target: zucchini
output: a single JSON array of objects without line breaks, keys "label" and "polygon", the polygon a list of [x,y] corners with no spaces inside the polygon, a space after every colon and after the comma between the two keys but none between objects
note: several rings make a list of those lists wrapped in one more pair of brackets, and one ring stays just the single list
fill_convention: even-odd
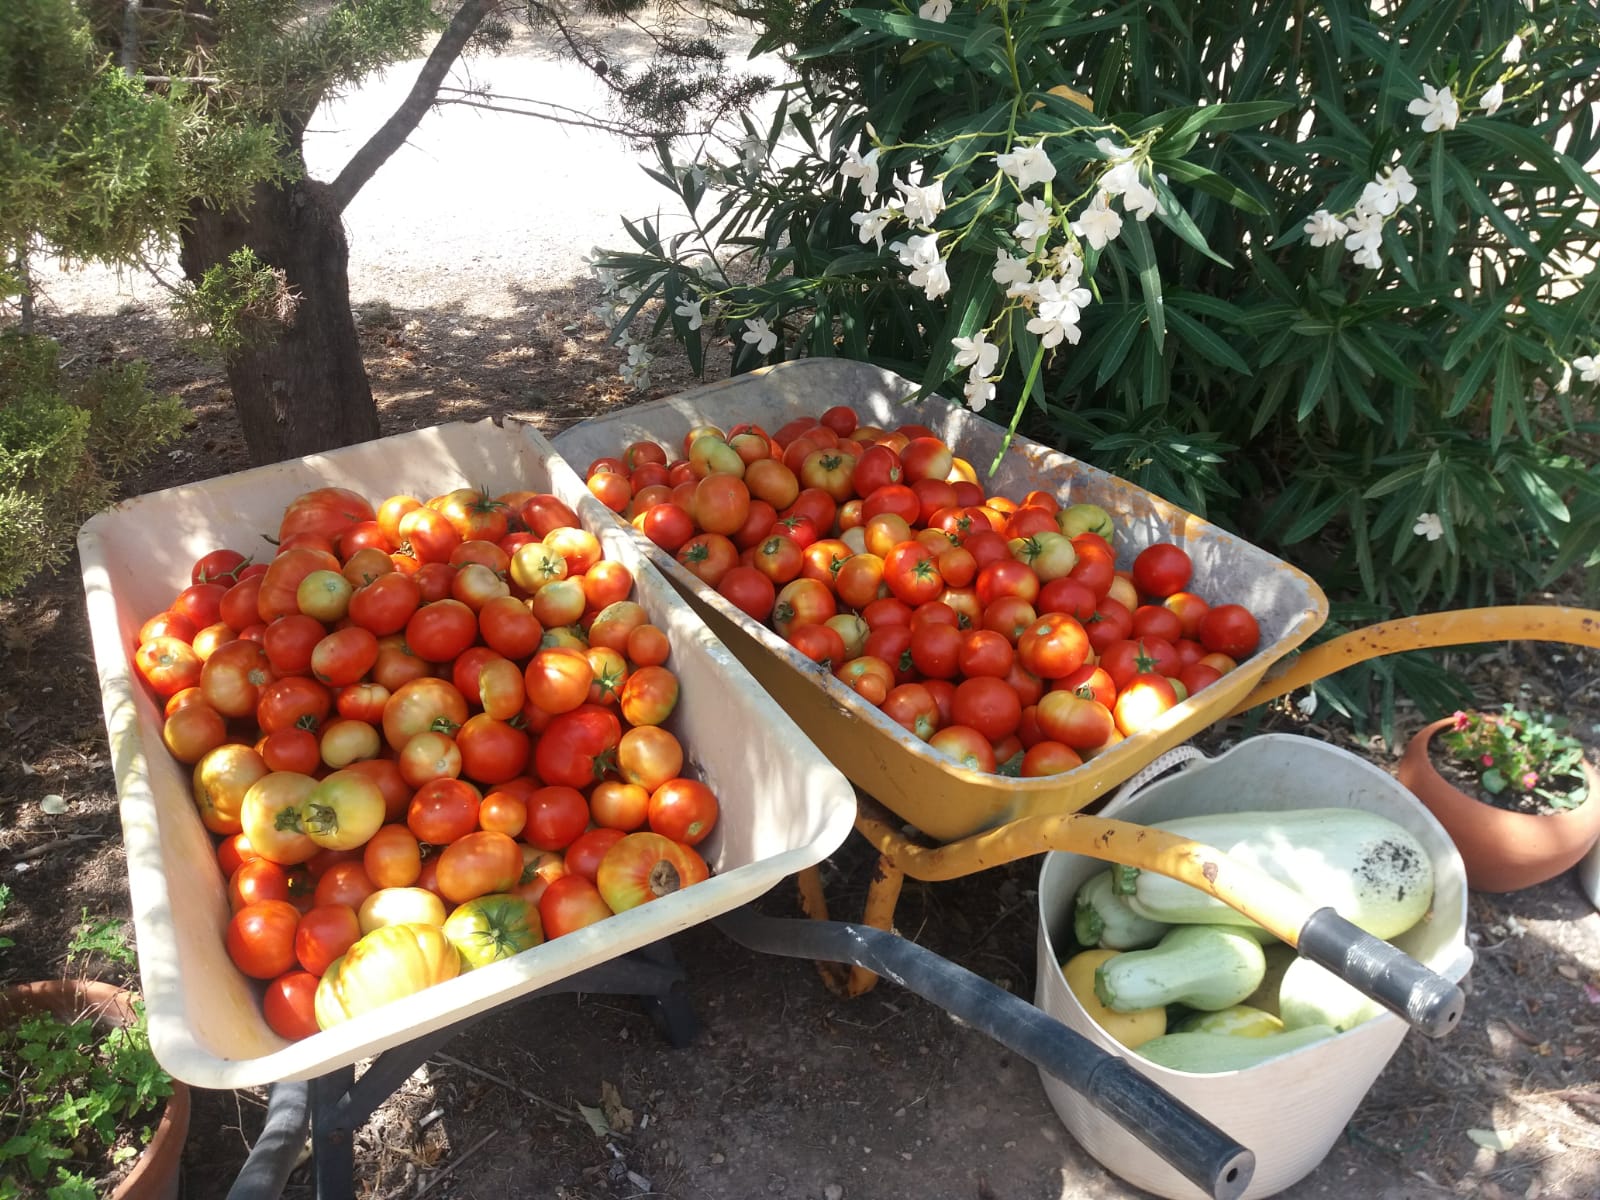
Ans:
[{"label": "zucchini", "polygon": [[1090,1018],[1114,1040],[1128,1048],[1134,1048],[1164,1033],[1167,1027],[1166,1010],[1160,1007],[1132,1012],[1117,1012],[1105,1007],[1096,996],[1094,986],[1096,969],[1107,961],[1118,956],[1118,951],[1097,949],[1080,952],[1062,964],[1063,976],[1068,987]]},{"label": "zucchini", "polygon": [[1284,1022],[1274,1015],[1257,1008],[1242,1004],[1213,1012],[1202,1012],[1191,1014],[1176,1025],[1173,1032],[1193,1032],[1223,1034],[1234,1037],[1259,1037],[1284,1032]]},{"label": "zucchini", "polygon": [[[1389,939],[1420,921],[1431,905],[1434,883],[1433,867],[1427,851],[1409,831],[1385,817],[1359,809],[1323,808],[1276,812],[1251,812],[1211,815],[1156,823],[1157,827],[1214,847],[1236,862],[1258,869],[1310,898],[1330,905],[1342,916],[1377,937]],[[1115,868],[1117,885],[1135,911],[1150,919],[1178,923],[1256,925],[1254,921],[1207,894],[1169,877],[1127,866]]]},{"label": "zucchini", "polygon": [[1348,1030],[1386,1011],[1381,1005],[1318,964],[1306,958],[1297,958],[1285,972],[1279,986],[1279,1013],[1286,1027],[1295,1028],[1317,1025],[1328,1025],[1340,1031]]},{"label": "zucchini", "polygon": [[1180,1003],[1192,1008],[1213,1011],[1239,1004],[1258,987],[1265,971],[1265,958],[1260,944],[1250,936],[1225,926],[1187,925],[1172,927],[1155,947],[1121,953],[1096,969],[1094,989],[1101,1002],[1114,1011],[1126,1012]]},{"label": "zucchini", "polygon": [[1154,945],[1168,928],[1168,924],[1148,919],[1133,911],[1124,898],[1115,892],[1111,869],[1094,876],[1080,887],[1074,903],[1074,933],[1079,943],[1086,946],[1115,950],[1138,949]]},{"label": "zucchini", "polygon": [[1336,1032],[1331,1026],[1313,1026],[1257,1037],[1242,1037],[1216,1033],[1188,1032],[1171,1033],[1145,1043],[1135,1051],[1149,1061],[1170,1069],[1196,1073],[1215,1073],[1247,1069],[1335,1036]]},{"label": "zucchini", "polygon": [[1279,941],[1264,947],[1266,970],[1262,983],[1252,995],[1244,1000],[1245,1004],[1274,1015],[1280,1015],[1278,1009],[1280,983],[1287,969],[1298,957],[1297,950]]}]

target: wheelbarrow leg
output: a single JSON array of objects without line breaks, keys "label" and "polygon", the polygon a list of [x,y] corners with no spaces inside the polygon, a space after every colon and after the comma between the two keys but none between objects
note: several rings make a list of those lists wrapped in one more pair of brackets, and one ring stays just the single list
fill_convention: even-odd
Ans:
[{"label": "wheelbarrow leg", "polygon": [[[905,878],[904,872],[886,855],[880,855],[875,864],[863,911],[863,924],[892,933],[894,915]],[[858,965],[845,966],[839,963],[818,960],[815,964],[825,984],[832,993],[847,998],[859,997],[872,990],[878,981],[877,973]],[[798,873],[798,883],[802,912],[808,917],[827,922],[829,914],[818,868],[813,866]]]}]

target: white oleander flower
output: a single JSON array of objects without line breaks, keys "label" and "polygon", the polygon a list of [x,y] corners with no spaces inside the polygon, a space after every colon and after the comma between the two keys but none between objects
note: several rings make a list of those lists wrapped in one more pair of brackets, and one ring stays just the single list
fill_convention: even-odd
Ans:
[{"label": "white oleander flower", "polygon": [[1104,191],[1099,191],[1093,201],[1070,225],[1072,232],[1089,243],[1092,248],[1098,251],[1120,234],[1122,223],[1122,217],[1109,207],[1110,196]]},{"label": "white oleander flower", "polygon": [[971,367],[976,377],[984,377],[993,374],[998,363],[1000,348],[988,342],[985,331],[979,331],[972,338],[956,337],[951,339],[957,351],[953,361],[956,367]]},{"label": "white oleander flower", "polygon": [[675,315],[687,319],[687,327],[691,332],[700,329],[704,320],[704,301],[686,298],[679,302],[675,309]]},{"label": "white oleander flower", "polygon": [[1124,210],[1143,222],[1156,211],[1159,202],[1153,190],[1142,181],[1138,164],[1131,160],[1122,160],[1102,175],[1099,182],[1102,192],[1122,199]]},{"label": "white oleander flower", "polygon": [[1049,234],[1052,223],[1052,212],[1050,206],[1042,201],[1027,200],[1020,203],[1017,208],[1018,223],[1013,230],[1013,234],[1030,253],[1036,249],[1039,241]]},{"label": "white oleander flower", "polygon": [[743,342],[755,345],[758,354],[765,356],[777,346],[777,335],[771,330],[767,321],[762,318],[747,318],[746,329],[742,335]]},{"label": "white oleander flower", "polygon": [[1313,247],[1321,247],[1329,245],[1343,238],[1348,231],[1344,222],[1325,209],[1318,209],[1306,222],[1303,228]]},{"label": "white oleander flower", "polygon": [[1295,703],[1302,716],[1309,717],[1315,713],[1318,707],[1318,700],[1314,691],[1308,693]]},{"label": "white oleander flower", "polygon": [[1508,64],[1513,64],[1519,62],[1522,56],[1523,41],[1520,35],[1513,35],[1502,54],[1502,61]]},{"label": "white oleander flower", "polygon": [[1437,90],[1427,83],[1422,83],[1423,96],[1412,100],[1406,109],[1410,114],[1423,116],[1422,131],[1429,134],[1440,129],[1453,130],[1459,121],[1459,105],[1448,86]]},{"label": "white oleander flower", "polygon": [[908,278],[914,286],[922,287],[930,300],[939,298],[950,290],[950,283],[946,264],[939,255],[936,234],[909,237],[907,242],[896,246],[900,262],[911,269]]},{"label": "white oleander flower", "polygon": [[1040,143],[997,155],[996,166],[1015,180],[1019,189],[1025,191],[1033,184],[1050,182],[1056,176],[1056,169]]},{"label": "white oleander flower", "polygon": [[975,413],[981,412],[996,395],[995,383],[978,375],[978,368],[974,367],[970,373],[963,389],[968,406]]},{"label": "white oleander flower", "polygon": [[1417,196],[1417,189],[1407,168],[1403,166],[1396,166],[1385,169],[1363,188],[1361,203],[1381,216],[1387,216],[1395,212],[1401,203],[1409,203]]},{"label": "white oleander flower", "polygon": [[897,210],[891,206],[883,206],[876,209],[852,214],[851,221],[858,226],[858,237],[860,242],[864,244],[870,240],[875,241],[880,251],[883,246],[883,236],[886,226],[899,215]]},{"label": "white oleander flower", "polygon": [[840,168],[840,173],[846,177],[856,179],[864,197],[870,198],[876,195],[879,188],[880,174],[878,162],[879,150],[875,148],[863,156],[853,149],[848,151],[846,163]]},{"label": "white oleander flower", "polygon": [[1586,355],[1577,357],[1572,360],[1572,369],[1577,372],[1579,380],[1584,383],[1600,383],[1600,360],[1593,356]]},{"label": "white oleander flower", "polygon": [[897,178],[894,186],[902,193],[904,214],[911,223],[930,229],[945,206],[942,181],[936,180],[931,184],[924,186],[913,185]]},{"label": "white oleander flower", "polygon": [[1005,248],[996,248],[996,263],[991,273],[992,278],[996,283],[1010,287],[1029,284],[1033,281],[1029,263],[1026,257],[1011,255]]},{"label": "white oleander flower", "polygon": [[1493,115],[1503,105],[1505,96],[1503,83],[1497,80],[1484,94],[1480,101],[1480,106],[1486,115]]},{"label": "white oleander flower", "polygon": [[1444,529],[1442,521],[1438,514],[1432,512],[1420,514],[1413,528],[1414,535],[1426,537],[1431,542],[1439,540],[1443,535]]},{"label": "white oleander flower", "polygon": [[918,16],[923,19],[938,23],[945,23],[953,7],[952,0],[926,0],[918,9]]},{"label": "white oleander flower", "polygon": [[1027,323],[1028,330],[1039,335],[1045,348],[1054,348],[1064,339],[1076,345],[1081,337],[1079,325],[1082,309],[1092,301],[1092,295],[1087,288],[1068,286],[1063,287],[1060,280],[1049,279],[1039,282],[1037,315]]},{"label": "white oleander flower", "polygon": [[1120,146],[1109,138],[1103,137],[1096,139],[1094,144],[1097,151],[1114,163],[1123,161],[1131,157],[1133,152],[1130,148]]}]

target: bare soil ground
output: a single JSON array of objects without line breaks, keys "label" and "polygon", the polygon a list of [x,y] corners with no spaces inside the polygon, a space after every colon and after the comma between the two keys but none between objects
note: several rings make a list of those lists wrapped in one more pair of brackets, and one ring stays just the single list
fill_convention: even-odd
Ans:
[{"label": "bare soil ground", "polygon": [[[540,997],[490,1015],[431,1057],[358,1133],[355,1192],[372,1200],[429,1197],[718,1200],[948,1197],[975,1200],[1122,1200],[1140,1195],[1085,1154],[1055,1117],[1033,1067],[944,1011],[886,982],[854,1001],[832,996],[808,961],[752,954],[704,926],[674,939],[700,1029],[689,1047],[670,1048],[635,999],[594,995]],[[618,357],[589,311],[599,296],[574,259],[597,239],[573,211],[570,192],[614,198],[555,144],[501,161],[527,229],[478,218],[510,198],[469,177],[450,140],[425,128],[352,211],[353,292],[385,434],[450,420],[533,413],[547,432],[635,400],[614,375]],[[1442,1042],[1409,1035],[1319,1168],[1284,1194],[1297,1200],[1600,1196],[1600,920],[1568,875],[1517,895],[1471,897],[1470,936],[1478,954],[1464,1025]],[[127,915],[128,903],[117,807],[76,563],[0,605],[0,877],[17,895],[0,931],[19,943],[0,957],[0,982],[55,975],[79,914]],[[247,466],[222,373],[182,349],[153,287],[100,277],[57,278],[43,321],[76,363],[146,358],[158,386],[180,394],[197,419],[184,440],[124,486],[129,496]],[[1033,996],[1038,857],[941,885],[908,881],[896,915],[900,933],[1024,997]],[[1600,654],[1509,645],[1453,660],[1491,706],[1516,695],[1566,711],[1591,744],[1600,732]],[[261,1126],[265,1091],[199,1092],[185,1159],[184,1196],[203,1200],[224,1195]],[[1212,751],[1255,728],[1293,729],[1346,746],[1389,768],[1399,752],[1281,706],[1257,727],[1225,722],[1199,740]],[[873,857],[854,836],[824,869],[834,915],[858,917]],[[692,384],[682,359],[660,345],[652,396]],[[568,198],[550,221],[537,221],[540,182]],[[771,915],[799,912],[787,883],[761,902]],[[303,1167],[285,1195],[313,1195]],[[66,813],[46,814],[39,802],[63,796]],[[580,1105],[606,1117],[599,1133]]]}]

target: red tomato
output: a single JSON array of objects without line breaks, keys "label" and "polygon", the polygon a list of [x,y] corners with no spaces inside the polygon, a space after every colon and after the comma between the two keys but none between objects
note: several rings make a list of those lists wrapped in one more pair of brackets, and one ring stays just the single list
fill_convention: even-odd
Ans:
[{"label": "red tomato", "polygon": [[1023,757],[1019,771],[1020,776],[1027,778],[1063,773],[1082,765],[1083,759],[1075,750],[1056,741],[1042,741],[1029,748]]},{"label": "red tomato", "polygon": [[327,635],[313,649],[311,663],[313,673],[319,681],[331,687],[343,687],[356,683],[364,677],[375,662],[378,654],[377,638],[371,631],[359,625],[351,625]]},{"label": "red tomato", "polygon": [[612,846],[622,839],[624,832],[620,829],[596,827],[583,832],[567,846],[563,858],[568,874],[594,880],[600,863]]},{"label": "red tomato", "polygon": [[631,725],[660,725],[670,717],[679,698],[680,686],[676,674],[661,665],[639,668],[628,676],[619,699],[619,708],[624,719]]},{"label": "red tomato", "polygon": [[1020,722],[1022,705],[1016,691],[1000,679],[991,677],[966,679],[956,686],[951,715],[957,725],[975,729],[992,743],[1014,733]]},{"label": "red tomato", "polygon": [[959,660],[963,644],[963,634],[953,626],[929,623],[912,629],[909,650],[913,664],[922,675],[939,679],[954,679],[960,672]]},{"label": "red tomato", "polygon": [[485,712],[469,718],[454,735],[460,755],[462,774],[469,779],[488,786],[504,783],[520,775],[526,767],[531,754],[531,743],[527,734],[514,726]]},{"label": "red tomato", "polygon": [[142,643],[135,654],[135,665],[140,675],[158,696],[168,697],[200,684],[203,672],[203,662],[189,643],[176,637],[161,636]]},{"label": "red tomato", "polygon": [[478,633],[477,615],[468,606],[454,599],[443,599],[418,607],[405,624],[405,640],[416,655],[431,663],[448,663],[472,645]]},{"label": "red tomato", "polygon": [[673,893],[707,878],[709,871],[703,859],[691,847],[654,832],[625,834],[609,848],[597,867],[594,883],[612,912],[622,912]]},{"label": "red tomato", "polygon": [[928,740],[939,728],[939,709],[932,693],[922,684],[913,682],[897,686],[887,696],[882,706],[886,715],[923,741]]},{"label": "red tomato", "polygon": [[720,814],[720,807],[716,795],[704,783],[680,777],[663,782],[651,795],[648,812],[648,823],[651,830],[687,846],[696,846],[706,838],[715,826]]},{"label": "red tomato", "polygon": [[438,860],[437,882],[440,893],[447,902],[458,904],[487,894],[508,892],[519,880],[523,871],[523,854],[516,841],[505,833],[477,830],[445,847]]},{"label": "red tomato", "polygon": [[219,647],[206,661],[200,674],[199,684],[207,702],[223,716],[239,718],[254,715],[263,689],[276,678],[276,674],[262,646],[252,641],[241,639]]},{"label": "red tomato", "polygon": [[225,936],[226,949],[235,964],[245,975],[265,980],[284,974],[296,966],[295,937],[300,918],[300,911],[286,900],[268,899],[244,905],[230,920]]},{"label": "red tomato", "polygon": [[[584,789],[603,778],[614,760],[614,752],[621,735],[621,723],[610,711],[586,707],[556,716],[539,736],[534,753],[536,773],[545,783]],[[631,688],[642,671],[630,676],[627,687]]]},{"label": "red tomato", "polygon": [[833,675],[870,703],[877,706],[882,703],[896,683],[895,669],[881,658],[864,655],[835,666]]},{"label": "red tomato", "polygon": [[356,589],[349,601],[349,617],[356,624],[379,636],[396,633],[404,629],[412,615],[421,604],[421,589],[415,578],[391,571]]},{"label": "red tomato", "polygon": [[[771,614],[776,599],[776,588],[772,579],[760,570],[749,566],[735,566],[726,572],[715,589],[733,605],[757,621],[765,622]],[[785,539],[773,538],[789,545],[795,545]]]},{"label": "red tomato", "polygon": [[[613,915],[591,878],[570,873],[549,883],[538,901],[539,918],[546,938],[555,938]],[[620,837],[622,831],[613,831]]]},{"label": "red tomato", "polygon": [[1173,644],[1182,637],[1182,622],[1178,615],[1163,605],[1143,604],[1135,609],[1132,616],[1132,633],[1135,638],[1156,637]]},{"label": "red tomato", "polygon": [[1255,618],[1244,606],[1237,604],[1225,604],[1211,607],[1200,619],[1198,625],[1199,640],[1207,651],[1224,654],[1236,660],[1247,657],[1255,652],[1259,643],[1259,627]]},{"label": "red tomato", "polygon": [[1132,629],[1132,615],[1130,610],[1117,601],[1105,596],[1101,601],[1090,618],[1084,623],[1091,647],[1098,655],[1113,643],[1127,638]]},{"label": "red tomato", "polygon": [[1071,616],[1052,614],[1038,619],[1028,626],[1018,638],[1017,649],[1020,662],[1030,673],[1045,679],[1064,678],[1084,665],[1090,648],[1088,636],[1080,622]]},{"label": "red tomato", "polygon": [[925,546],[914,541],[902,543],[894,547],[884,559],[884,581],[894,596],[913,608],[928,601],[937,599],[946,586],[932,552]]},{"label": "red tomato", "polygon": [[1105,743],[1116,730],[1112,711],[1099,701],[1068,691],[1051,691],[1038,701],[1036,719],[1040,730],[1046,738],[1080,751],[1093,749]]},{"label": "red tomato", "polygon": [[1140,674],[1119,690],[1113,713],[1118,731],[1127,736],[1132,736],[1153,726],[1160,717],[1179,702],[1171,681],[1164,676],[1155,674]]},{"label": "red tomato", "polygon": [[439,778],[425,783],[416,791],[409,804],[406,815],[406,825],[419,841],[432,845],[447,845],[477,830],[481,798],[476,788],[461,780],[452,778]]},{"label": "red tomato", "polygon": [[404,824],[386,824],[368,841],[362,852],[362,865],[369,879],[377,888],[410,887],[416,882],[421,870],[420,844],[415,834]]},{"label": "red tomato", "polygon": [[738,550],[728,537],[715,533],[703,533],[695,536],[681,546],[675,556],[676,560],[698,578],[715,588],[726,573],[738,563]]},{"label": "red tomato", "polygon": [[1135,557],[1131,569],[1132,580],[1140,595],[1157,599],[1163,599],[1186,588],[1194,572],[1190,556],[1180,547],[1172,543],[1160,542],[1148,546]]},{"label": "red tomato", "polygon": [[269,981],[263,993],[263,1016],[270,1029],[281,1037],[293,1041],[311,1036],[321,1031],[315,1016],[314,999],[319,980],[317,976],[302,970],[291,970]]},{"label": "red tomato", "polygon": [[1139,673],[1154,673],[1164,675],[1176,675],[1182,664],[1173,645],[1162,638],[1148,637],[1135,639],[1120,639],[1108,645],[1101,651],[1099,665],[1108,673],[1120,691]]},{"label": "red tomato", "polygon": [[330,964],[359,939],[362,932],[356,909],[345,903],[316,905],[302,916],[294,938],[295,955],[302,967],[312,975],[321,976]]},{"label": "red tomato", "polygon": [[1011,669],[1017,653],[1004,635],[988,629],[975,629],[961,634],[961,644],[958,652],[957,663],[960,674],[968,678],[989,677],[1002,680]]},{"label": "red tomato", "polygon": [[996,765],[995,755],[991,741],[980,732],[970,727],[952,724],[944,726],[929,739],[929,746],[952,759],[959,765],[980,772],[993,773]]}]

